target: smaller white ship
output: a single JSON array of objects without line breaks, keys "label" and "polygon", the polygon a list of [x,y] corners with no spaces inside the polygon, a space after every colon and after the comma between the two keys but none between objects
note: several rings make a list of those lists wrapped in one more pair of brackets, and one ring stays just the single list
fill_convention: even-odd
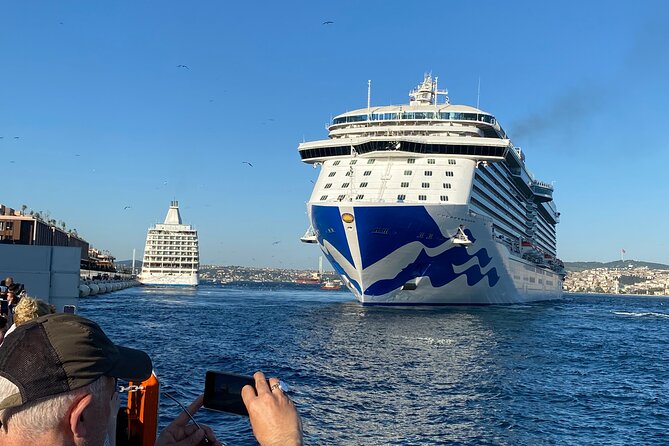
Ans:
[{"label": "smaller white ship", "polygon": [[198,274],[199,264],[199,252],[197,231],[191,225],[183,224],[179,210],[178,201],[172,201],[163,224],[156,224],[148,230],[144,252],[142,269],[137,281],[145,285],[172,286],[197,286],[199,282]]}]

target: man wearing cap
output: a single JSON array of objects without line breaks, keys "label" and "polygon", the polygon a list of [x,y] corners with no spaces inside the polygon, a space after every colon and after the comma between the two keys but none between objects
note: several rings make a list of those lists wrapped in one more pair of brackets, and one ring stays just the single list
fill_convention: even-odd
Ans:
[{"label": "man wearing cap", "polygon": [[[113,436],[118,405],[116,378],[128,381],[143,381],[152,374],[152,362],[148,355],[142,351],[114,345],[95,322],[72,314],[52,314],[35,319],[18,327],[0,348],[0,445],[103,446],[108,435]],[[300,445],[302,440],[301,425],[297,412],[292,404],[282,407],[282,414],[258,397],[255,412],[262,411],[263,417],[251,417],[254,432],[262,445],[269,444],[260,440],[259,433],[270,438],[293,438],[295,441],[274,444]],[[155,446],[198,445],[206,436],[212,446],[220,445],[211,429],[205,426],[200,429],[188,424],[188,418],[182,414],[164,430]],[[201,396],[188,409],[193,413],[202,405]]]}]

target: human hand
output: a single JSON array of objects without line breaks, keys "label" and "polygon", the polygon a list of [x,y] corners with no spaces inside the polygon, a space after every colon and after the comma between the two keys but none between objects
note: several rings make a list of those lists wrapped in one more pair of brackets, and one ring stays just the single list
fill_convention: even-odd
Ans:
[{"label": "human hand", "polygon": [[277,387],[273,387],[280,381],[276,378],[270,378],[269,386],[263,372],[256,372],[254,376],[255,382],[255,389],[249,385],[244,386],[241,393],[245,405],[249,413],[249,417],[255,437],[261,446],[302,446],[302,428],[300,416],[291,400]]},{"label": "human hand", "polygon": [[[154,446],[194,446],[202,444],[206,436],[211,446],[222,446],[220,442],[216,439],[214,432],[206,425],[200,424],[201,429],[193,424],[188,424],[190,420],[189,416],[183,410],[176,419],[162,431]],[[193,416],[203,404],[204,395],[199,395],[188,407],[188,411]]]}]

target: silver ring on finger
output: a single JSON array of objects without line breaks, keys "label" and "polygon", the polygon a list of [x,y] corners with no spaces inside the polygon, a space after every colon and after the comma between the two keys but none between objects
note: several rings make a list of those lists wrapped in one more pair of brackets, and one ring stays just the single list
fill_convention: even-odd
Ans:
[{"label": "silver ring on finger", "polygon": [[282,391],[282,392],[286,392],[289,390],[289,386],[284,382],[280,380],[277,383],[273,384],[270,388],[271,391],[275,391],[273,390],[278,389]]}]

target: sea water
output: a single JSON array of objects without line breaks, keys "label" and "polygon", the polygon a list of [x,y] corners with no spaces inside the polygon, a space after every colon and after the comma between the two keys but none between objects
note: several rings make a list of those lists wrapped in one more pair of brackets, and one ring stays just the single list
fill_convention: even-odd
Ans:
[{"label": "sea water", "polygon": [[[98,322],[114,342],[149,352],[162,385],[186,404],[203,391],[205,370],[220,370],[251,375],[256,369],[280,378],[292,386],[291,395],[302,417],[307,445],[540,445],[545,444],[592,445],[668,444],[669,424],[669,298],[601,295],[568,295],[562,301],[524,305],[477,307],[399,308],[363,307],[348,293],[293,286],[204,286],[194,289],[170,288],[134,288],[80,300],[79,313]],[[195,419],[210,425],[226,445],[256,445],[247,418],[200,409]],[[178,407],[167,398],[161,398],[161,429],[179,413]]]}]

